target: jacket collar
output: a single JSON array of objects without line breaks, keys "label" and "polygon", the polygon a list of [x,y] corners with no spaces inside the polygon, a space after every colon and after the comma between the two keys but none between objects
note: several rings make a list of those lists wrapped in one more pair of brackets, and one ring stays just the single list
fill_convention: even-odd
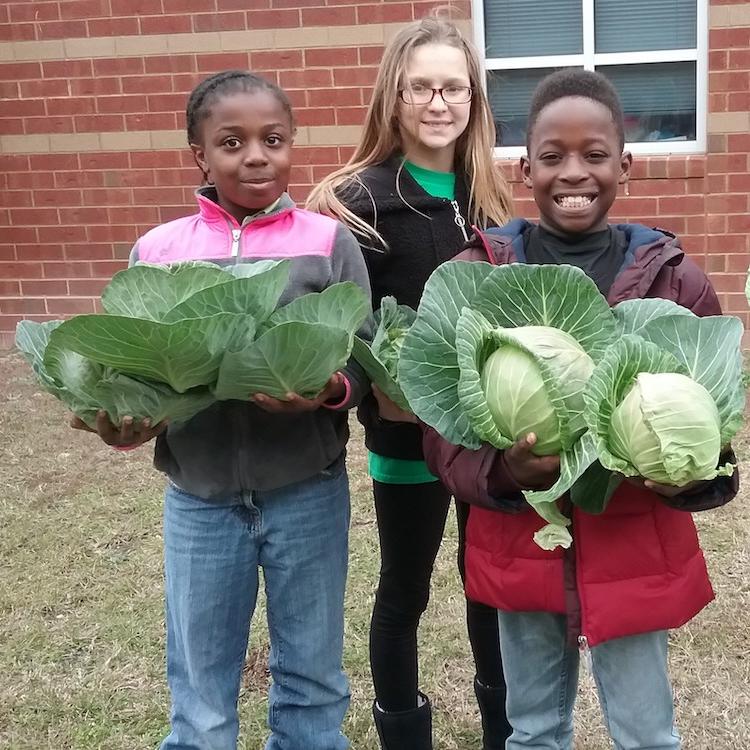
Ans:
[{"label": "jacket collar", "polygon": [[[199,187],[195,192],[201,218],[209,224],[215,223],[228,224],[234,227],[240,227],[235,218],[219,205],[215,187],[211,185]],[[287,193],[283,193],[274,204],[245,218],[241,226],[269,217],[276,217],[281,214],[291,211],[295,207],[295,203]]]},{"label": "jacket collar", "polygon": [[[684,254],[679,241],[675,236],[665,230],[653,229],[637,224],[615,224],[614,227],[625,234],[628,243],[623,263],[609,292],[608,301],[612,305],[624,300],[645,297],[656,276],[665,265],[675,266],[682,262]],[[526,261],[523,244],[523,234],[534,225],[524,219],[515,219],[502,227],[489,229],[484,232],[476,230],[469,243],[472,247],[483,248],[491,263],[500,264]]]}]

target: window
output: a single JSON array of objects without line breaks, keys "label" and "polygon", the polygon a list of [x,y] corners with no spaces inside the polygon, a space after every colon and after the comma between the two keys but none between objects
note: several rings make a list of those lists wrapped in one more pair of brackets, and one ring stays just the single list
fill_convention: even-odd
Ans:
[{"label": "window", "polygon": [[600,71],[616,85],[624,108],[627,147],[637,153],[690,153],[706,151],[708,0],[473,0],[474,33],[478,48],[484,51],[488,95],[501,142],[499,156],[515,156],[524,153],[526,116],[533,88],[545,75],[562,67],[577,67]]}]

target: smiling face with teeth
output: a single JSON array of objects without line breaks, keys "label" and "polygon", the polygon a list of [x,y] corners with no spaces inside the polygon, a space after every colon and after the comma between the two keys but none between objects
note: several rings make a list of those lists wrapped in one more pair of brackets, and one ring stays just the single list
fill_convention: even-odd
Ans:
[{"label": "smiling face with teeth", "polygon": [[538,114],[529,139],[528,156],[521,159],[521,169],[525,185],[530,188],[540,213],[540,225],[549,231],[564,235],[589,233],[605,229],[608,222],[608,212],[616,197],[618,185],[627,182],[632,159],[630,153],[622,151],[620,138],[610,110],[601,103],[585,97],[571,96],[558,99],[545,106]]}]

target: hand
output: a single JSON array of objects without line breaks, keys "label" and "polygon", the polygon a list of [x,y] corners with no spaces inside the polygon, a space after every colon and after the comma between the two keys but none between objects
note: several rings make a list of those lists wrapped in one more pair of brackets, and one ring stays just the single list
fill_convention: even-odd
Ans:
[{"label": "hand", "polygon": [[626,479],[631,485],[652,491],[666,498],[672,498],[685,492],[691,491],[701,485],[709,483],[704,480],[694,481],[682,486],[676,486],[661,484],[642,477],[626,477]]},{"label": "hand", "polygon": [[95,433],[108,445],[116,447],[124,447],[135,448],[150,440],[165,430],[168,422],[165,420],[152,427],[150,419],[136,420],[129,416],[123,417],[120,427],[113,424],[105,410],[99,410],[96,415],[95,428],[91,428],[77,416],[73,415],[69,423],[72,428]]},{"label": "hand", "polygon": [[388,421],[399,422],[417,423],[418,419],[414,414],[401,408],[394,402],[374,384],[372,384],[372,391],[378,404],[378,410],[380,418]]},{"label": "hand", "polygon": [[333,374],[319,394],[310,400],[294,393],[287,393],[285,399],[278,399],[265,394],[254,394],[249,398],[257,406],[270,413],[295,413],[315,411],[328,401],[338,402],[343,398],[346,392],[346,387],[343,373],[338,372]]},{"label": "hand", "polygon": [[550,489],[560,477],[560,461],[559,456],[537,456],[531,451],[537,440],[535,433],[529,433],[526,437],[519,440],[504,452],[506,465],[514,481],[524,489]]}]

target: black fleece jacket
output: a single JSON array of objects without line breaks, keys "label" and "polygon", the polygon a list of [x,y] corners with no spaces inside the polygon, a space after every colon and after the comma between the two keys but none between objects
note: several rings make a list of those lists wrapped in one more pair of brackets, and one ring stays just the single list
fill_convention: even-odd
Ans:
[{"label": "black fleece jacket", "polygon": [[[382,296],[393,295],[399,303],[417,309],[426,280],[437,266],[455,256],[462,248],[466,238],[455,220],[456,212],[451,200],[429,196],[405,169],[398,170],[403,157],[395,156],[366,169],[354,180],[339,189],[338,196],[350,210],[377,230],[385,242],[385,246],[374,240],[359,239],[370,277],[374,309],[378,309]],[[421,433],[417,425],[384,421],[379,418],[375,398],[368,394],[359,408],[358,416],[365,428],[367,448],[380,455],[404,459],[419,460],[423,459]],[[460,214],[466,222],[466,233],[471,234],[468,213],[468,191],[461,175],[457,173],[455,192]]]}]

